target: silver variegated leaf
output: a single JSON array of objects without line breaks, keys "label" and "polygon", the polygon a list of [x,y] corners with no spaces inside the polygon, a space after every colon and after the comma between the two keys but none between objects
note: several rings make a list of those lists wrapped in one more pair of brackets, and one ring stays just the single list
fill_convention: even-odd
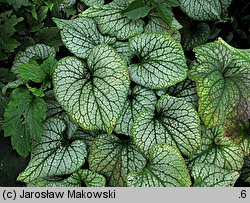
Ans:
[{"label": "silver variegated leaf", "polygon": [[191,18],[195,20],[199,20],[212,21],[219,20],[226,11],[230,4],[231,4],[232,0],[198,0],[200,1],[194,0],[179,0],[180,6],[180,7],[182,10],[184,12]]},{"label": "silver variegated leaf", "polygon": [[199,118],[197,113],[194,109],[193,106],[182,99],[166,95],[161,97],[156,106],[156,111],[146,111],[140,114],[136,119],[132,127],[132,131],[131,131],[134,142],[143,153],[148,157],[152,147],[156,144],[161,143],[167,143],[171,145],[177,146],[182,153],[187,156],[191,156],[199,148],[201,144],[201,140]]},{"label": "silver variegated leaf", "polygon": [[27,64],[34,56],[34,58],[43,59],[41,60],[48,58],[50,55],[55,56],[56,52],[54,48],[44,44],[35,44],[37,45],[27,47],[24,52],[19,52],[16,56],[11,69],[12,72],[19,76],[19,74],[18,67],[23,64]]},{"label": "silver variegated leaf", "polygon": [[142,112],[146,110],[150,110],[154,111],[156,102],[157,102],[157,98],[153,90],[149,90],[145,88],[138,85],[137,85],[130,90],[127,100],[124,107],[123,112],[115,128],[115,132],[120,134],[131,135],[130,130],[131,132],[131,127],[136,117]]},{"label": "silver variegated leaf", "polygon": [[106,185],[106,181],[105,177],[99,174],[86,169],[79,169],[67,178],[62,180],[59,178],[45,178],[36,180],[32,182],[27,185],[29,187],[80,187],[84,186],[91,187],[103,187]]},{"label": "silver variegated leaf", "polygon": [[47,178],[45,177],[64,175],[72,173],[81,167],[85,161],[86,155],[87,155],[86,146],[84,142],[80,140],[76,140],[72,141],[68,140],[63,134],[66,128],[65,122],[57,118],[51,118],[46,121],[44,125],[44,134],[40,141],[34,144],[31,155],[31,159],[26,169],[19,175],[17,179],[24,182],[28,183],[40,178]]},{"label": "silver variegated leaf", "polygon": [[225,134],[223,126],[217,126],[207,130],[203,129],[202,139],[202,143],[201,147],[190,159],[190,166],[194,166],[198,163],[204,163],[214,165],[220,168],[227,170],[239,170],[242,168],[243,164],[243,160],[244,154],[241,148],[241,147],[234,143],[233,142],[230,138],[226,137]]},{"label": "silver variegated leaf", "polygon": [[174,85],[179,82],[185,79],[187,74],[187,69],[186,60],[181,46],[170,37],[166,35],[160,34],[156,34],[148,33],[139,35],[129,40],[131,50],[138,61],[134,61],[129,67],[130,72],[132,81],[150,89],[160,89],[168,87]]},{"label": "silver variegated leaf", "polygon": [[175,85],[165,89],[159,90],[156,91],[156,94],[161,97],[162,96],[166,94],[179,98],[183,98],[186,101],[192,104],[194,107],[197,106],[198,100],[196,83],[188,79],[185,80]]},{"label": "silver variegated leaf", "polygon": [[100,135],[96,138],[92,144],[90,153],[89,158],[89,162],[90,170],[94,171],[103,175],[106,177],[108,185],[111,186],[126,186],[126,178],[129,172],[138,171],[142,170],[146,164],[146,160],[140,153],[134,144],[129,140],[124,141],[120,139],[114,135],[107,135],[103,134],[105,135]]},{"label": "silver variegated leaf", "polygon": [[239,177],[240,173],[238,171],[226,170],[212,164],[203,163],[199,163],[192,168],[191,175],[194,179],[194,186],[197,187],[232,187],[235,183]]},{"label": "silver variegated leaf", "polygon": [[128,174],[127,181],[128,186],[133,187],[187,187],[191,185],[190,177],[184,160],[177,148],[163,143],[154,146],[151,151],[149,159],[147,164],[142,171],[134,172]]},{"label": "silver variegated leaf", "polygon": [[60,60],[56,67],[53,80],[56,98],[71,117],[73,121],[79,124],[84,130],[101,130],[105,132],[111,133],[122,112],[124,104],[126,100],[130,83],[128,70],[125,62],[115,50],[107,45],[100,45],[93,48],[89,56],[86,64],[80,60],[74,57],[67,57]]},{"label": "silver variegated leaf", "polygon": [[204,123],[207,128],[225,123],[229,115],[236,111],[239,107],[242,108],[240,104],[242,100],[247,100],[250,96],[249,85],[250,87],[250,62],[249,58],[250,54],[247,50],[239,50],[229,47],[221,38],[218,41],[202,45],[193,49],[196,55],[197,61],[193,64],[189,75],[191,79],[196,81],[197,85],[197,91],[200,98],[199,103],[199,114],[204,122]]},{"label": "silver variegated leaf", "polygon": [[123,16],[123,11],[127,8],[131,1],[132,0],[115,0],[103,6],[99,6],[91,7],[83,12],[81,16],[89,17],[94,19],[98,26],[98,27],[102,34],[107,34],[107,35],[116,37],[121,40],[125,40],[131,38],[131,37],[143,32],[143,30],[144,22],[140,19],[136,20],[132,20],[128,19],[124,14]]},{"label": "silver variegated leaf", "polygon": [[80,17],[73,20],[67,20],[54,18],[54,21],[59,29],[61,30],[61,38],[66,47],[75,55],[80,58],[86,59],[89,54],[92,48],[100,44],[112,44],[117,40],[114,38],[106,36],[102,36],[99,32],[93,19],[82,17]]}]

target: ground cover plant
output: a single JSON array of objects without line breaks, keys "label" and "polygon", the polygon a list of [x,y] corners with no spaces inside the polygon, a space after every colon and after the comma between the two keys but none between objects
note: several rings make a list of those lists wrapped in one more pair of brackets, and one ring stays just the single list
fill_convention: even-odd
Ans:
[{"label": "ground cover plant", "polygon": [[184,187],[249,186],[250,180],[250,16],[250,3],[246,0],[213,0],[209,1],[181,0],[57,0],[53,1],[45,0],[0,0],[0,129],[1,136],[0,151],[0,186],[51,186],[70,187],[74,186],[101,187],[107,186],[150,187],[159,186],[166,187],[179,186]]}]

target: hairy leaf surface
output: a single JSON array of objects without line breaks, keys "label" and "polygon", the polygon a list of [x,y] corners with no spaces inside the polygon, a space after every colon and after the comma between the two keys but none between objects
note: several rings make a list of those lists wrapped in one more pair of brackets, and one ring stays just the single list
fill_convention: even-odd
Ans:
[{"label": "hairy leaf surface", "polygon": [[32,141],[36,140],[36,141],[40,139],[42,135],[43,131],[43,122],[46,117],[46,105],[43,99],[34,97],[27,90],[23,89],[16,89],[12,92],[11,97],[4,114],[4,120],[3,127],[5,136],[11,136],[11,142],[13,147],[20,155],[24,157],[28,156],[28,155],[31,150],[31,145]]}]

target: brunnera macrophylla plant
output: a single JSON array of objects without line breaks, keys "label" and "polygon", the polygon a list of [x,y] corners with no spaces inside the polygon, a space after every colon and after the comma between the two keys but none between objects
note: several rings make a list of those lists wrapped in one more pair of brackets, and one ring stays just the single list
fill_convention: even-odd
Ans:
[{"label": "brunnera macrophylla plant", "polygon": [[[225,127],[238,112],[247,109],[250,97],[250,51],[237,49],[229,45],[220,38],[214,42],[205,43],[208,37],[209,27],[204,23],[198,24],[202,31],[195,34],[185,33],[183,39],[194,38],[184,41],[185,50],[194,49],[195,61],[188,61],[181,45],[181,24],[173,17],[171,24],[165,21],[156,8],[143,8],[135,0],[115,0],[107,4],[102,1],[83,1],[90,7],[81,13],[77,18],[70,20],[55,18],[53,20],[60,31],[62,42],[73,55],[64,57],[57,61],[55,58],[56,52],[53,48],[42,44],[37,44],[28,48],[16,56],[12,70],[18,79],[8,84],[4,89],[17,88],[13,91],[4,116],[4,125],[5,134],[11,136],[13,146],[21,156],[27,156],[31,151],[31,159],[26,169],[18,176],[18,180],[24,182],[29,186],[127,186],[131,187],[144,186],[233,186],[240,175],[242,168],[249,175],[247,158],[249,154],[250,138],[243,133],[241,144],[230,136]],[[231,0],[214,0],[209,3],[199,4],[195,1],[180,1],[165,1],[179,4],[180,8],[193,20],[219,20],[226,12]],[[142,12],[147,11],[148,23],[143,22],[144,14],[133,16],[136,9]],[[39,83],[40,87],[33,87],[32,83]],[[22,118],[22,123],[14,119]],[[14,130],[13,125],[17,125],[18,129]],[[250,179],[245,174],[245,180]]]}]

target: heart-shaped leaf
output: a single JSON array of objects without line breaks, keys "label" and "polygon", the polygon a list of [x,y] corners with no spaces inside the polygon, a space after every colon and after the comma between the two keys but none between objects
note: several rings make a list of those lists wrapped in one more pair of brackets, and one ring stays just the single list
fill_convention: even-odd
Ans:
[{"label": "heart-shaped leaf", "polygon": [[169,96],[165,95],[160,99],[156,105],[156,111],[146,111],[140,114],[136,119],[132,127],[131,133],[135,143],[142,152],[147,156],[148,156],[152,147],[156,144],[164,142],[178,147],[179,149],[184,155],[189,156],[193,154],[200,146],[201,142],[200,129],[199,119],[197,113],[194,109],[193,106],[182,99]]},{"label": "heart-shaped leaf", "polygon": [[61,120],[57,118],[51,118],[46,121],[44,125],[44,135],[40,142],[34,144],[31,159],[26,169],[18,176],[18,180],[25,182],[30,182],[35,180],[39,178],[44,178],[52,176],[63,175],[69,174],[75,171],[80,168],[83,164],[85,160],[87,154],[86,147],[83,141],[77,140],[70,140],[65,136],[63,134],[66,128],[65,123]]},{"label": "heart-shaped leaf", "polygon": [[180,7],[182,10],[184,12],[191,18],[195,20],[205,20],[203,21],[209,20],[207,21],[217,20],[221,19],[222,14],[226,11],[230,4],[231,4],[232,0],[208,0],[210,1],[204,0],[198,0],[200,1],[194,0],[179,0],[180,6]]},{"label": "heart-shaped leaf", "polygon": [[163,143],[154,146],[151,151],[149,159],[147,164],[142,171],[130,173],[127,178],[127,182],[128,186],[139,187],[171,187],[175,186],[182,187],[187,187],[191,185],[190,177],[184,160],[179,151],[174,147]]},{"label": "heart-shaped leaf", "polygon": [[89,54],[92,48],[97,45],[102,44],[113,44],[116,40],[117,39],[106,36],[102,36],[99,32],[93,19],[86,18],[82,17],[72,20],[68,20],[58,19],[54,18],[54,21],[59,29],[61,30],[61,36],[62,40],[65,45],[72,53],[78,57],[85,59]]},{"label": "heart-shaped leaf", "polygon": [[130,47],[135,56],[129,68],[131,75],[131,79],[135,82],[145,87],[152,89],[159,89],[174,85],[179,82],[185,79],[187,74],[187,69],[185,57],[181,46],[176,43],[172,38],[166,35],[158,34],[142,34],[130,39]]},{"label": "heart-shaped leaf", "polygon": [[235,183],[239,177],[239,172],[220,168],[212,164],[203,163],[199,163],[192,168],[191,175],[193,176],[194,180],[194,186],[197,187],[232,187]]},{"label": "heart-shaped leaf", "polygon": [[98,27],[102,34],[107,34],[107,35],[116,37],[121,40],[125,40],[139,33],[142,33],[143,31],[144,22],[140,19],[136,20],[132,20],[128,19],[125,15],[123,15],[124,10],[129,6],[130,2],[133,2],[130,0],[115,0],[110,3],[106,4],[107,5],[91,7],[83,12],[81,16],[89,17],[94,19],[98,26]]},{"label": "heart-shaped leaf", "polygon": [[199,104],[199,113],[205,124],[209,129],[209,127],[224,123],[229,115],[239,107],[242,100],[247,100],[250,96],[249,88],[250,84],[250,60],[248,59],[250,55],[248,52],[239,50],[234,50],[230,48],[221,40],[215,42],[206,44],[195,48],[194,50],[196,54],[197,62],[192,67],[190,73],[190,77],[197,82],[198,90],[198,96],[200,97]]},{"label": "heart-shaped leaf", "polygon": [[166,94],[179,98],[183,98],[186,101],[192,104],[194,107],[197,106],[198,98],[196,90],[197,88],[195,82],[192,81],[188,79],[185,80],[175,85],[165,89],[159,90],[156,91],[156,94],[161,97],[162,96]]},{"label": "heart-shaped leaf", "polygon": [[223,126],[217,126],[208,130],[203,130],[202,140],[202,144],[200,149],[190,158],[190,166],[195,165],[198,163],[204,163],[214,165],[220,168],[227,170],[239,170],[242,168],[243,164],[243,160],[244,154],[240,147],[236,144],[234,144],[230,138],[226,137],[224,131]]},{"label": "heart-shaped leaf", "polygon": [[157,102],[157,98],[153,90],[149,90],[138,85],[137,85],[130,90],[123,112],[116,126],[115,131],[117,133],[121,134],[130,135],[131,127],[135,119],[141,112],[146,110],[150,110],[154,111],[156,102]]},{"label": "heart-shaped leaf", "polygon": [[28,184],[28,187],[81,187],[86,185],[88,187],[104,187],[106,183],[106,178],[101,175],[97,173],[93,172],[89,170],[83,169],[79,169],[67,178],[63,180],[58,179],[54,178],[46,179],[45,178],[36,180]]},{"label": "heart-shaped leaf", "polygon": [[129,172],[138,171],[142,170],[146,163],[146,159],[141,155],[136,147],[130,140],[126,141],[127,140],[123,141],[114,135],[100,135],[93,141],[89,157],[89,162],[90,170],[97,172],[103,175],[107,178],[107,182],[109,186],[124,186],[126,185],[125,181],[127,176]]},{"label": "heart-shaped leaf", "polygon": [[125,62],[117,53],[114,49],[106,45],[100,45],[93,48],[87,60],[87,64],[74,57],[68,57],[64,58],[59,61],[55,70],[53,82],[54,83],[55,95],[59,102],[71,117],[73,121],[78,123],[83,129],[90,130],[101,130],[110,133],[112,132],[118,119],[122,112],[125,101],[128,93],[130,81],[127,67]]}]

